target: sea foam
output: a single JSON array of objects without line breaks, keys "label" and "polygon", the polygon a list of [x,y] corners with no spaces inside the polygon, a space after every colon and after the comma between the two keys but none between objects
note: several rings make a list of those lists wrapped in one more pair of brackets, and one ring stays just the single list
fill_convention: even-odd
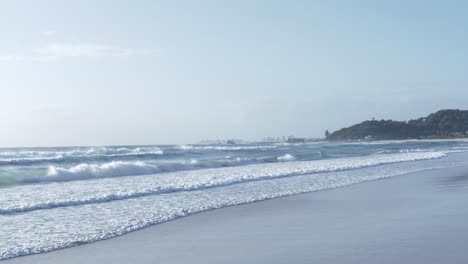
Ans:
[{"label": "sea foam", "polygon": [[101,164],[80,164],[67,169],[53,166],[50,166],[48,172],[48,177],[43,179],[46,181],[60,181],[82,179],[123,176],[134,175],[154,174],[160,172],[160,169],[156,166],[139,161],[135,162],[112,161],[112,162]]},{"label": "sea foam", "polygon": [[158,147],[147,147],[125,148],[89,147],[91,148],[80,148],[64,150],[58,150],[54,151],[50,150],[38,150],[34,151],[30,150],[6,151],[0,152],[0,165],[5,164],[5,165],[10,164],[14,165],[17,164],[24,164],[39,163],[51,161],[56,161],[58,162],[72,159],[76,160],[83,159],[93,159],[118,157],[122,158],[129,157],[152,156],[159,156],[164,155],[164,151]]},{"label": "sea foam", "polygon": [[[248,203],[302,193],[340,187],[361,182],[385,178],[437,167],[434,161],[419,161],[415,162],[403,162],[398,165],[392,164],[384,164],[362,168],[358,170],[332,171],[313,175],[302,175],[294,177],[285,177],[262,181],[252,181],[239,184],[228,185],[218,188],[201,189],[192,191],[175,192],[167,195],[151,195],[129,199],[113,200],[105,203],[93,204],[84,204],[80,206],[62,207],[0,217],[0,224],[5,232],[0,241],[0,259],[45,252],[53,250],[82,244],[117,236],[155,224],[164,222],[195,213],[223,207]],[[39,185],[49,187],[49,194],[57,191],[66,196],[68,190],[61,189],[68,183],[58,183],[50,185]],[[98,181],[120,181],[125,178],[111,178]],[[434,153],[421,158],[433,158],[438,156]],[[82,181],[90,183],[90,186],[97,185],[96,181]],[[407,156],[406,161],[414,160],[416,156],[411,159]],[[366,160],[367,165],[376,164]],[[393,161],[402,159],[393,156]],[[102,191],[108,186],[100,186]],[[132,180],[124,184],[133,184]],[[281,163],[284,165],[292,163]]]},{"label": "sea foam", "polygon": [[431,142],[360,144],[327,143],[319,142],[311,144],[272,144],[219,145],[87,147],[0,149],[0,210],[0,224],[2,231],[0,242],[0,259],[43,252],[109,238],[148,226],[194,213],[226,206],[242,204],[306,192],[317,191],[429,169],[466,163],[466,157],[467,143]]},{"label": "sea foam", "polygon": [[277,160],[280,161],[294,161],[296,159],[293,155],[289,154],[284,154],[286,155],[277,157]]},{"label": "sea foam", "polygon": [[[116,178],[100,178],[93,180],[57,183],[42,185],[25,185],[12,188],[0,189],[0,214],[9,214],[49,208],[62,207],[105,202],[168,193],[199,190],[250,182],[320,173],[350,170],[392,163],[396,163],[440,158],[446,155],[441,152],[422,152],[397,154],[312,161],[298,161],[283,163],[260,164],[247,166],[162,173],[157,176],[150,175],[146,176],[136,176]],[[65,170],[52,169],[50,178],[41,178],[41,180],[63,181],[101,177],[107,173],[114,175],[132,174],[137,172],[141,172],[150,174],[154,171],[159,171],[159,168],[140,162],[131,164],[120,162],[96,166],[88,165],[78,166]]]}]

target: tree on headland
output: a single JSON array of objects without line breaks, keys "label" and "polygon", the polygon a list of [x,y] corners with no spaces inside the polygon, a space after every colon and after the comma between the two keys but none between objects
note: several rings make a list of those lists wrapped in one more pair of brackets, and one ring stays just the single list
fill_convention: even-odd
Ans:
[{"label": "tree on headland", "polygon": [[328,139],[330,135],[330,134],[329,130],[326,130],[325,133],[325,138]]},{"label": "tree on headland", "polygon": [[414,120],[403,121],[383,120],[378,121],[373,118],[372,120],[363,122],[334,132],[328,135],[327,139],[332,140],[370,140],[413,139],[449,138],[468,137],[468,111],[451,109],[447,110],[441,110],[426,117],[422,117]]}]

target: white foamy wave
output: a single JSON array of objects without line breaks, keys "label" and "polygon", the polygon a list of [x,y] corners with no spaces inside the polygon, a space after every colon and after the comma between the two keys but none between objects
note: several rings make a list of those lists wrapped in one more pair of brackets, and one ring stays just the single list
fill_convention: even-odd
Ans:
[{"label": "white foamy wave", "polygon": [[[7,230],[0,241],[0,260],[20,256],[44,252],[110,238],[152,225],[168,221],[195,213],[227,206],[237,205],[302,193],[341,187],[362,182],[397,176],[440,166],[431,161],[426,162],[394,164],[367,167],[360,170],[350,170],[338,172],[329,172],[314,176],[306,175],[263,181],[253,181],[240,184],[227,185],[221,188],[200,189],[188,192],[178,192],[165,195],[152,195],[97,204],[86,204],[74,207],[62,207],[49,210],[39,210],[23,214],[16,214],[5,217],[0,217],[0,225]],[[45,188],[42,193],[47,195],[52,194],[61,197],[74,194],[74,187],[81,191],[75,195],[82,198],[93,192],[99,193],[107,191],[109,187],[123,188],[124,192],[117,193],[122,189],[114,189],[114,193],[123,194],[135,184],[141,184],[137,178],[122,182],[125,178],[113,178],[104,180],[75,182],[80,184],[85,183],[92,189],[88,189],[68,183],[55,184],[50,186],[44,185],[35,186],[39,188]],[[0,189],[0,199],[6,199],[10,194],[12,199],[21,194],[22,188],[29,187],[34,197],[36,190],[31,186],[22,186],[11,189]],[[30,198],[30,191],[19,197],[29,199],[24,203],[36,200]],[[19,229],[23,232],[14,232]],[[289,163],[275,165],[284,165]]]},{"label": "white foamy wave", "polygon": [[92,148],[80,148],[68,150],[44,151],[46,150],[38,151],[24,150],[0,152],[0,164],[11,164],[34,163],[58,161],[63,161],[66,159],[78,159],[85,158],[98,159],[102,157],[124,157],[137,156],[154,155],[159,156],[164,154],[163,150],[157,147],[148,147],[126,148],[91,147]]},{"label": "white foamy wave", "polygon": [[186,150],[193,149],[193,146],[187,145],[179,145],[175,148],[182,150]]},{"label": "white foamy wave", "polygon": [[0,152],[0,160],[4,162],[13,161],[17,162],[31,160],[43,160],[52,159],[63,158],[63,153],[50,151],[9,151],[5,152]]},{"label": "white foamy wave", "polygon": [[60,181],[95,178],[112,177],[135,175],[152,174],[160,172],[160,169],[156,166],[141,162],[130,162],[114,161],[109,163],[99,164],[82,164],[68,168],[63,168],[52,166],[50,166],[47,174],[48,176],[46,181]]},{"label": "white foamy wave", "polygon": [[461,153],[468,152],[468,146],[455,146],[457,147],[453,147],[446,151],[446,153]]},{"label": "white foamy wave", "polygon": [[[101,156],[108,157],[119,157],[132,156],[136,156],[153,155],[162,155],[164,154],[162,150],[159,151],[144,152],[140,152],[127,153],[117,154],[109,154],[103,155]],[[96,155],[99,156],[101,155]]]},{"label": "white foamy wave", "polygon": [[103,156],[107,157],[122,156],[149,155],[162,155],[165,153],[158,147],[147,147],[125,148],[124,147],[118,148],[111,148],[102,147],[98,148],[92,148],[88,150],[82,151],[73,151],[68,153],[80,157],[96,157]]},{"label": "white foamy wave", "polygon": [[277,157],[277,160],[283,162],[290,161],[294,161],[296,159],[293,155],[289,154],[284,154],[286,155]]},{"label": "white foamy wave", "polygon": [[[427,153],[411,153],[326,160],[261,164],[236,167],[177,172],[160,174],[158,177],[136,176],[120,178],[111,178],[96,180],[63,183],[55,185],[25,185],[10,189],[0,190],[0,214],[30,211],[39,209],[69,206],[92,203],[98,203],[158,194],[214,188],[247,182],[292,177],[317,173],[343,171],[393,163],[433,159],[444,157],[445,153],[433,152]],[[133,175],[138,171],[144,174],[155,173],[159,168],[146,164],[120,163],[111,163],[104,166],[96,166],[86,165],[73,167],[69,169],[51,169],[51,178],[41,178],[47,182],[51,180],[61,181],[112,176]],[[58,188],[51,192],[51,188]]]},{"label": "white foamy wave", "polygon": [[62,160],[63,158],[63,156],[59,155],[58,156],[50,157],[35,157],[15,158],[1,158],[0,160],[0,164],[20,164],[25,163],[25,164],[29,163],[38,162],[51,161],[55,161]]},{"label": "white foamy wave", "polygon": [[176,148],[183,150],[213,150],[228,151],[232,151],[253,150],[265,150],[277,148],[277,146],[273,145],[256,145],[252,146],[248,145],[243,145],[227,146],[223,145],[219,146],[208,145],[210,146],[194,145],[180,145]]}]

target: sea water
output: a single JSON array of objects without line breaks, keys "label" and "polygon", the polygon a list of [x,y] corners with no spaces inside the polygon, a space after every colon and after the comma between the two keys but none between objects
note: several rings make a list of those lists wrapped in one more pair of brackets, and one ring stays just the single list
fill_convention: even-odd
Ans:
[{"label": "sea water", "polygon": [[110,238],[152,225],[168,221],[197,212],[302,193],[341,187],[367,181],[402,175],[423,170],[456,166],[468,163],[463,153],[468,151],[468,141],[388,141],[384,142],[323,142],[291,144],[287,143],[262,143],[240,144],[133,146],[38,148],[22,148],[0,149],[0,259],[44,252]]}]

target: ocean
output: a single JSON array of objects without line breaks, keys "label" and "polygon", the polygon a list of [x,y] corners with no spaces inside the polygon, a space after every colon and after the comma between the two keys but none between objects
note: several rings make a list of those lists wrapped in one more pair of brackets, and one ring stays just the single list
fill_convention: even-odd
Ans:
[{"label": "ocean", "polygon": [[20,256],[44,252],[110,238],[156,224],[203,211],[291,195],[342,187],[362,182],[392,177],[429,169],[452,167],[468,164],[465,153],[468,149],[468,141],[446,141],[329,142],[299,143],[261,143],[241,144],[130,146],[31,148],[18,148],[0,149],[0,260]]}]

